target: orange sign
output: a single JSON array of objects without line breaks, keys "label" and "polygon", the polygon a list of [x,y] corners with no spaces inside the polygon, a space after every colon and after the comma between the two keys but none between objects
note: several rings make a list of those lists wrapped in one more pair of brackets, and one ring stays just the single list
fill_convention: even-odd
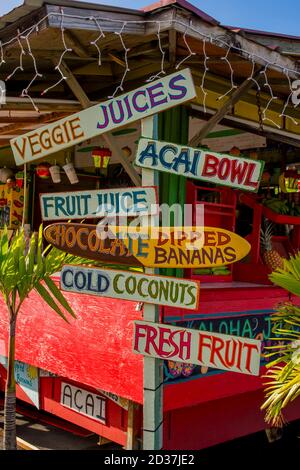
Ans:
[{"label": "orange sign", "polygon": [[141,262],[146,267],[169,268],[197,268],[214,267],[228,265],[238,261],[243,258],[249,253],[251,246],[245,239],[234,233],[221,228],[213,227],[175,227],[177,228],[163,227],[140,228],[132,227],[110,227],[120,240],[122,239],[129,252]]}]

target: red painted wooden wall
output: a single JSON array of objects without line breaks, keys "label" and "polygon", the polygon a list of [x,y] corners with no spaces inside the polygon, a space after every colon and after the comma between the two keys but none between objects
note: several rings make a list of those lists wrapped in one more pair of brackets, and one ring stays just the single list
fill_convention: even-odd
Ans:
[{"label": "red painted wooden wall", "polygon": [[[143,357],[132,353],[133,320],[141,317],[141,313],[135,311],[136,302],[132,302],[98,297],[83,294],[65,293],[77,315],[77,320],[70,319],[70,324],[66,324],[60,317],[47,306],[34,291],[25,302],[18,318],[16,349],[16,359],[30,364],[83,384],[103,389],[142,404],[143,394],[142,382],[143,378]],[[0,354],[7,355],[7,313],[1,298],[0,301]]]}]

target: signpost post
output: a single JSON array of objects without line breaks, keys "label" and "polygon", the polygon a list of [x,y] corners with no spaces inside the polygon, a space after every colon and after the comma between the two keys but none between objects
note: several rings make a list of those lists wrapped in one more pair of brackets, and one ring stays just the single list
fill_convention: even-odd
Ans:
[{"label": "signpost post", "polygon": [[[163,443],[163,361],[158,358],[144,356],[144,395],[143,418],[143,450],[158,450],[162,449]],[[158,116],[142,119],[141,132],[146,137],[153,138],[157,136]],[[146,169],[142,168],[142,186],[155,185],[158,187],[159,179],[158,172],[151,169]],[[143,310],[144,316],[144,320],[150,322],[159,322],[159,310],[158,305],[153,305],[145,304]],[[159,216],[158,214],[153,222],[157,228],[159,225]],[[145,271],[148,274],[152,274],[156,271],[151,268],[146,268]],[[149,226],[147,220],[145,220],[146,226]]]}]

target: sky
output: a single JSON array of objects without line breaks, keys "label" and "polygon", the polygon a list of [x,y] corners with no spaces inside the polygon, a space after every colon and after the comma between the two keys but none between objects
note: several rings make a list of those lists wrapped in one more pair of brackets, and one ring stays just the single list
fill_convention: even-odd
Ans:
[{"label": "sky", "polygon": [[[191,0],[190,2],[225,25],[238,26],[251,29],[255,29],[300,36],[299,5],[299,0],[250,0],[249,2],[244,0]],[[152,3],[157,0],[117,0],[89,0],[93,3],[104,4],[127,7],[138,9],[144,6]],[[0,0],[0,15],[6,13],[15,7],[22,4],[23,0]]]}]

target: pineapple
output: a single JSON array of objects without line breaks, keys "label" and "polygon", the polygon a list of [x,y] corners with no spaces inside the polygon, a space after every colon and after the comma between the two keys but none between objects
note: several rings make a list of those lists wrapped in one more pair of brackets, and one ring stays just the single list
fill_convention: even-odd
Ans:
[{"label": "pineapple", "polygon": [[273,271],[279,268],[283,268],[284,264],[283,260],[279,253],[274,249],[272,247],[272,239],[273,225],[270,223],[266,223],[266,230],[261,229],[261,244],[264,250],[263,253],[263,258],[265,263],[270,270]]}]

